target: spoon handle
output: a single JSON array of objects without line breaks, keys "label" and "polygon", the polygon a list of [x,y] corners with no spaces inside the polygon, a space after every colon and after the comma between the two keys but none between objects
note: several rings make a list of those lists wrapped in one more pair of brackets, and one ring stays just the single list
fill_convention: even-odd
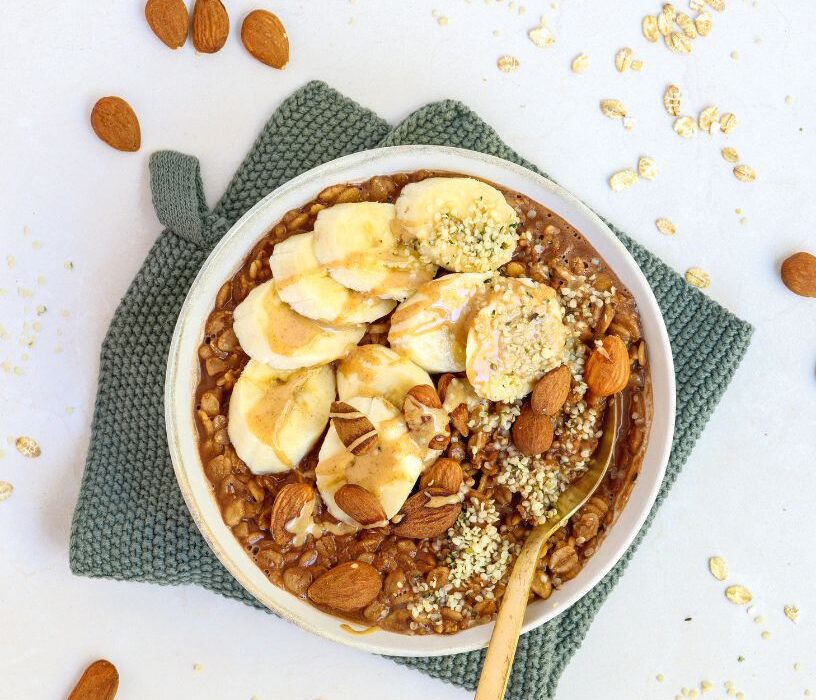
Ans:
[{"label": "spoon handle", "polygon": [[515,654],[522,624],[527,606],[531,584],[538,562],[538,558],[542,547],[555,529],[552,524],[545,523],[534,528],[528,536],[522,550],[517,558],[507,584],[491,637],[476,693],[475,700],[503,700]]}]

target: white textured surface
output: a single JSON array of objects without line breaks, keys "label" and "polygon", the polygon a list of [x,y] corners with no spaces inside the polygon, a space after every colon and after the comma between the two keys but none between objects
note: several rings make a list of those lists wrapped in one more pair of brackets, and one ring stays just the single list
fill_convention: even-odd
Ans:
[{"label": "white textured surface", "polygon": [[[710,295],[758,328],[748,356],[623,581],[609,599],[563,677],[559,697],[568,700],[635,698],[662,700],[706,678],[720,686],[729,679],[752,698],[797,698],[816,684],[815,553],[812,544],[813,457],[816,446],[816,302],[794,297],[778,283],[777,265],[790,251],[816,248],[812,119],[814,112],[812,28],[816,9],[811,3],[731,0],[708,38],[696,41],[692,57],[677,56],[640,38],[642,14],[659,10],[659,2],[572,0],[557,10],[535,1],[522,17],[502,3],[454,0],[268,3],[288,26],[293,62],[280,74],[248,58],[236,36],[215,56],[196,56],[189,46],[173,54],[154,38],[141,19],[141,3],[72,2],[4,3],[0,34],[0,286],[0,322],[10,337],[0,341],[0,360],[23,367],[23,377],[0,372],[0,436],[32,435],[43,445],[43,457],[31,462],[3,443],[0,478],[15,484],[13,496],[0,504],[0,697],[33,699],[65,696],[83,666],[98,655],[114,659],[122,675],[120,698],[288,698],[299,700],[362,698],[466,698],[470,695],[383,660],[324,642],[278,620],[200,590],[72,578],[67,569],[67,536],[88,437],[99,345],[115,306],[160,229],[151,210],[145,162],[151,150],[174,148],[200,157],[208,200],[213,204],[271,111],[290,92],[311,78],[321,78],[394,122],[430,99],[461,98],[495,126],[509,143],[680,271],[697,264],[712,274]],[[680,85],[690,111],[714,103],[737,114],[741,124],[727,140],[760,175],[755,185],[738,183],[719,154],[723,136],[686,142],[675,136],[659,102],[667,80]],[[133,104],[141,119],[144,147],[136,155],[116,153],[98,142],[86,123],[91,105],[102,94],[120,94]],[[727,602],[704,564],[715,551],[727,558],[736,579],[754,590],[764,627]],[[661,176],[616,195],[604,179],[644,153],[657,158]],[[603,97],[621,98],[638,121],[632,134],[600,115],[596,104]],[[647,61],[643,73],[618,75],[612,64],[615,51],[627,43]],[[553,49],[539,50],[524,35],[544,11],[557,37]],[[494,61],[505,52],[519,57],[522,67],[512,75],[499,74]],[[43,324],[32,350],[18,345],[24,322]],[[568,72],[570,58],[584,50],[594,62],[582,77]],[[679,232],[673,239],[657,233],[652,222],[660,215],[674,220]],[[788,601],[801,605],[802,620],[796,627],[781,614]],[[235,25],[256,2],[228,2]],[[430,15],[434,8],[451,19],[443,28]],[[734,208],[742,208],[749,223],[740,226]],[[32,298],[19,297],[17,287],[33,290]],[[36,320],[38,303],[49,309]]]}]

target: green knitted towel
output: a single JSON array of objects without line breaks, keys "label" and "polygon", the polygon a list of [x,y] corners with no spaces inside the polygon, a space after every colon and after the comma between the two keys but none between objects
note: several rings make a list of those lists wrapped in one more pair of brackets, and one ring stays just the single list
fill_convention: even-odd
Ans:
[{"label": "green knitted towel", "polygon": [[[74,574],[170,584],[196,584],[251,604],[257,604],[218,562],[196,530],[177,487],[166,444],[163,407],[165,364],[172,332],[188,287],[213,246],[241,215],[265,195],[303,171],[346,154],[374,147],[403,144],[441,144],[481,151],[538,170],[505,145],[488,125],[462,104],[448,100],[421,108],[395,128],[320,82],[312,82],[297,92],[278,107],[212,213],[205,207],[197,160],[174,152],[156,152],[150,162],[153,197],[159,219],[166,226],[118,308],[102,347],[99,385],[87,461],[71,532],[70,564]],[[652,285],[669,330],[676,368],[677,410],[675,439],[665,481],[648,522],[617,566],[589,593],[562,615],[521,638],[507,696],[513,700],[552,699],[561,673],[588,630],[591,620],[627,565],[655,512],[670,488],[748,346],[752,328],[684,282],[675,272],[614,227]],[[446,657],[397,659],[405,664],[446,681],[472,689],[478,679],[483,651]]]}]

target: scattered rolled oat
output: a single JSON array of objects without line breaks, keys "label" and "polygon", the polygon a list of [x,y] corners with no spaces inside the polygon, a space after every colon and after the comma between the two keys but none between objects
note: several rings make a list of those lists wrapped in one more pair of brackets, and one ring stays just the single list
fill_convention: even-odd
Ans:
[{"label": "scattered rolled oat", "polygon": [[645,65],[643,61],[639,59],[635,59],[634,61],[633,59],[631,66],[631,70],[635,71],[636,72],[640,72],[644,66]]},{"label": "scattered rolled oat", "polygon": [[657,42],[660,35],[656,18],[650,15],[648,15],[643,18],[642,27],[643,36],[650,42]]},{"label": "scattered rolled oat", "polygon": [[615,57],[615,66],[618,72],[622,73],[630,69],[632,65],[634,53],[630,47],[622,47],[617,53]]},{"label": "scattered rolled oat", "polygon": [[732,51],[730,54],[730,58],[733,60],[738,60],[739,58],[739,53],[736,51]]},{"label": "scattered rolled oat", "polygon": [[545,17],[541,17],[539,25],[533,28],[528,31],[528,37],[534,44],[540,48],[549,48],[553,46],[555,42],[555,38],[551,31],[547,26]]},{"label": "scattered rolled oat", "polygon": [[720,120],[720,129],[722,133],[727,134],[731,133],[735,129],[737,125],[737,121],[736,116],[732,113],[724,113]]},{"label": "scattered rolled oat", "polygon": [[713,689],[713,684],[706,680],[702,680],[700,686],[701,684],[701,690],[702,694],[705,694],[709,692]]},{"label": "scattered rolled oat", "polygon": [[0,501],[4,501],[11,497],[13,492],[14,488],[12,484],[6,481],[0,481]]},{"label": "scattered rolled oat", "polygon": [[745,182],[753,182],[756,178],[756,172],[750,166],[743,164],[738,164],[733,169],[733,173],[738,180]]},{"label": "scattered rolled oat", "polygon": [[437,19],[437,23],[441,26],[447,26],[449,23],[449,18],[445,16],[439,16]]},{"label": "scattered rolled oat", "polygon": [[680,116],[681,104],[681,93],[677,85],[669,84],[665,90],[663,100],[665,109],[670,116]]},{"label": "scattered rolled oat", "polygon": [[706,4],[710,6],[714,11],[721,12],[725,10],[725,0],[705,0]]},{"label": "scattered rolled oat", "polygon": [[797,624],[799,616],[800,612],[799,609],[796,605],[790,604],[784,606],[784,613],[787,618],[793,622]]},{"label": "scattered rolled oat", "polygon": [[636,124],[636,119],[628,116],[623,119],[623,125],[625,130],[631,132],[635,128]]},{"label": "scattered rolled oat", "polygon": [[513,72],[519,68],[520,64],[519,60],[516,57],[508,55],[503,55],[498,59],[497,64],[500,71],[507,73]]},{"label": "scattered rolled oat", "polygon": [[771,635],[770,631],[766,630],[763,630],[761,634],[761,639],[766,640],[770,639]]},{"label": "scattered rolled oat", "polygon": [[590,58],[586,53],[581,53],[572,60],[571,66],[571,70],[575,73],[584,73],[589,68],[590,62]]},{"label": "scattered rolled oat", "polygon": [[799,672],[801,669],[801,665],[799,662],[795,662],[793,665],[793,667],[794,671]]},{"label": "scattered rolled oat", "polygon": [[696,29],[699,36],[705,37],[710,33],[713,21],[711,15],[706,12],[702,12],[694,20]]},{"label": "scattered rolled oat", "polygon": [[753,598],[751,593],[745,586],[739,585],[732,585],[725,590],[725,594],[728,600],[738,605],[744,605],[750,603]]},{"label": "scattered rolled oat", "polygon": [[656,677],[656,680],[661,683],[665,681],[665,677],[664,674],[660,673],[658,673]]},{"label": "scattered rolled oat", "polygon": [[36,458],[41,455],[41,449],[37,442],[32,438],[24,436],[16,438],[15,443],[16,448],[23,457]]},{"label": "scattered rolled oat", "polygon": [[674,122],[673,127],[674,131],[680,136],[686,139],[692,138],[697,132],[697,125],[695,120],[689,116],[683,116],[677,118]]},{"label": "scattered rolled oat", "polygon": [[692,267],[686,271],[685,276],[686,281],[693,286],[704,290],[710,286],[710,278],[709,274],[700,268],[696,267]]},{"label": "scattered rolled oat", "polygon": [[639,176],[648,180],[655,180],[659,173],[659,170],[655,160],[651,157],[647,156],[642,156],[638,162],[638,174]]},{"label": "scattered rolled oat", "polygon": [[622,119],[627,116],[627,109],[619,100],[613,99],[605,99],[600,101],[600,108],[603,114],[609,118],[614,119]]},{"label": "scattered rolled oat", "polygon": [[674,7],[671,4],[667,3],[663,5],[661,13],[656,16],[658,30],[664,37],[668,37],[672,30],[676,14]]},{"label": "scattered rolled oat", "polygon": [[199,663],[194,663],[192,669],[196,672],[201,672],[203,669],[203,665]]},{"label": "scattered rolled oat", "polygon": [[791,95],[787,95],[785,98],[785,103],[789,105],[793,104],[795,102],[795,98]]},{"label": "scattered rolled oat", "polygon": [[697,36],[697,32],[695,22],[689,16],[681,12],[677,14],[675,22],[683,31],[686,36],[690,39],[695,39]]},{"label": "scattered rolled oat", "polygon": [[665,42],[667,46],[672,52],[682,54],[690,54],[692,50],[692,43],[690,38],[683,33],[673,31],[668,36],[664,37]]},{"label": "scattered rolled oat", "polygon": [[728,162],[731,163],[737,163],[739,160],[739,155],[736,149],[732,147],[726,147],[721,150],[722,157]]},{"label": "scattered rolled oat", "polygon": [[613,174],[609,180],[609,185],[613,191],[618,192],[627,189],[637,182],[639,176],[632,169],[624,169]]},{"label": "scattered rolled oat", "polygon": [[657,219],[655,223],[657,228],[662,234],[667,235],[676,235],[676,228],[674,224],[669,219],[661,217]]},{"label": "scattered rolled oat", "polygon": [[710,573],[719,581],[725,581],[728,576],[728,571],[726,563],[720,556],[711,556],[708,562]]},{"label": "scattered rolled oat", "polygon": [[719,110],[716,106],[709,106],[700,112],[698,119],[699,128],[704,131],[711,133],[713,125],[719,122],[720,115]]}]

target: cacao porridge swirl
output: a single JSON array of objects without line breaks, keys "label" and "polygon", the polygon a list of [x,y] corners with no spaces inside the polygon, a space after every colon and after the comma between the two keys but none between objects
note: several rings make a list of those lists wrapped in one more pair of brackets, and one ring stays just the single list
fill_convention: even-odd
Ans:
[{"label": "cacao porridge swirl", "polygon": [[[203,332],[195,410],[202,464],[227,526],[272,583],[344,621],[406,634],[452,634],[495,618],[512,564],[532,527],[552,514],[554,501],[587,467],[600,437],[607,403],[618,395],[623,411],[614,460],[598,491],[547,543],[541,554],[530,600],[546,598],[573,579],[599,547],[628,500],[644,458],[653,413],[647,354],[635,299],[584,237],[556,213],[516,192],[488,183],[495,194],[479,195],[465,217],[446,209],[427,226],[407,206],[439,201],[439,190],[465,178],[457,174],[422,170],[329,187],[303,206],[287,213],[252,249],[238,272],[221,287]],[[411,242],[371,252],[361,244],[326,274],[304,242],[326,259],[360,213],[370,222],[393,215],[393,203]],[[248,330],[250,306],[255,318],[275,319],[276,330]],[[442,316],[449,332],[445,337],[433,335]],[[298,276],[286,277],[292,261],[298,261]],[[448,298],[457,299],[461,313],[451,313]],[[375,274],[387,258],[389,275]],[[368,203],[365,209],[338,206]]]}]

